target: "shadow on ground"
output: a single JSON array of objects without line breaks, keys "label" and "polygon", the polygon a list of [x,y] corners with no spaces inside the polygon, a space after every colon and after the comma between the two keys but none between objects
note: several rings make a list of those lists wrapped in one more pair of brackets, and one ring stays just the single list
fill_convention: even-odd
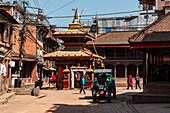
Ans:
[{"label": "shadow on ground", "polygon": [[[125,111],[125,113],[128,113],[126,109],[130,110],[131,112],[131,108],[127,107],[123,107],[125,106],[121,103],[132,103],[132,95],[136,93],[132,92],[127,92],[129,93],[118,94],[116,98],[117,99],[112,99],[112,102],[111,103],[103,102],[93,103],[92,97],[90,96],[88,96],[80,97],[79,100],[87,100],[88,105],[83,105],[83,103],[78,105],[60,104],[53,104],[53,108],[52,106],[48,111],[47,109],[46,113],[109,113],[111,110],[113,113],[114,109],[117,110],[120,105],[122,107],[122,111]],[[78,93],[72,93],[72,95],[76,94]]]}]

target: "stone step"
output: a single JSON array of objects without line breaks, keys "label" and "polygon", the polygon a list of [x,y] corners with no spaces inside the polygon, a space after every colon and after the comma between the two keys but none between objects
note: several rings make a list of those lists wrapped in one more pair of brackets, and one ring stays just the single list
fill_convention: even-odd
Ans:
[{"label": "stone step", "polygon": [[136,103],[170,103],[170,95],[168,94],[156,94],[142,93],[137,93],[139,94],[132,95],[133,102]]},{"label": "stone step", "polygon": [[6,93],[0,96],[0,105],[4,104],[8,102],[8,98],[9,100],[14,94],[15,96],[15,92],[10,92],[12,93]]},{"label": "stone step", "polygon": [[165,83],[148,83],[147,85],[146,83],[145,93],[156,94],[169,94],[170,96],[170,82],[169,84]]},{"label": "stone step", "polygon": [[34,88],[12,88],[12,91],[16,93],[16,95],[31,95],[31,93],[33,89]]}]

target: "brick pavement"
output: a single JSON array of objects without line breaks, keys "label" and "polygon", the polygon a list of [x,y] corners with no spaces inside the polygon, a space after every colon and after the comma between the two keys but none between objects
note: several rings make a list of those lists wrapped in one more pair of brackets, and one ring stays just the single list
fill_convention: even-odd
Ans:
[{"label": "brick pavement", "polygon": [[130,96],[136,92],[140,92],[140,90],[127,90],[124,88],[118,88],[117,91],[117,99],[112,99],[112,103],[107,103],[103,102],[99,103],[92,103],[91,94],[92,93],[88,90],[86,95],[82,94],[79,94],[79,90],[78,89],[72,90],[54,90],[56,89],[41,90],[41,93],[46,94],[48,96],[41,98],[25,95],[16,95],[12,97],[7,104],[3,105],[0,106],[0,113],[170,113],[170,105],[168,104],[132,104],[131,102],[132,97]]}]

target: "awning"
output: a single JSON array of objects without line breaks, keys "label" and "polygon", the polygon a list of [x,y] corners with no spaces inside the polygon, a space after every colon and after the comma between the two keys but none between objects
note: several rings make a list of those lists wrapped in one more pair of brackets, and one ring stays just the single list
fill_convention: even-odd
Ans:
[{"label": "awning", "polygon": [[49,70],[53,71],[57,71],[56,70],[55,68],[49,68]]},{"label": "awning", "polygon": [[44,67],[42,68],[45,70],[50,70],[48,68]]}]

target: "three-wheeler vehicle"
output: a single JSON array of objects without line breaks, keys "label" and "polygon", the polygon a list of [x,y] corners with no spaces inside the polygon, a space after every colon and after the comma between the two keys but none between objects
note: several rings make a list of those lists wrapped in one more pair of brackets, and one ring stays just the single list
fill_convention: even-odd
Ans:
[{"label": "three-wheeler vehicle", "polygon": [[112,69],[98,69],[94,70],[94,78],[92,92],[93,102],[96,102],[96,100],[108,100],[106,101],[110,103],[111,101],[111,95],[113,92],[113,98],[116,98],[116,91],[115,80],[113,79],[113,75],[112,71],[113,73]]}]

